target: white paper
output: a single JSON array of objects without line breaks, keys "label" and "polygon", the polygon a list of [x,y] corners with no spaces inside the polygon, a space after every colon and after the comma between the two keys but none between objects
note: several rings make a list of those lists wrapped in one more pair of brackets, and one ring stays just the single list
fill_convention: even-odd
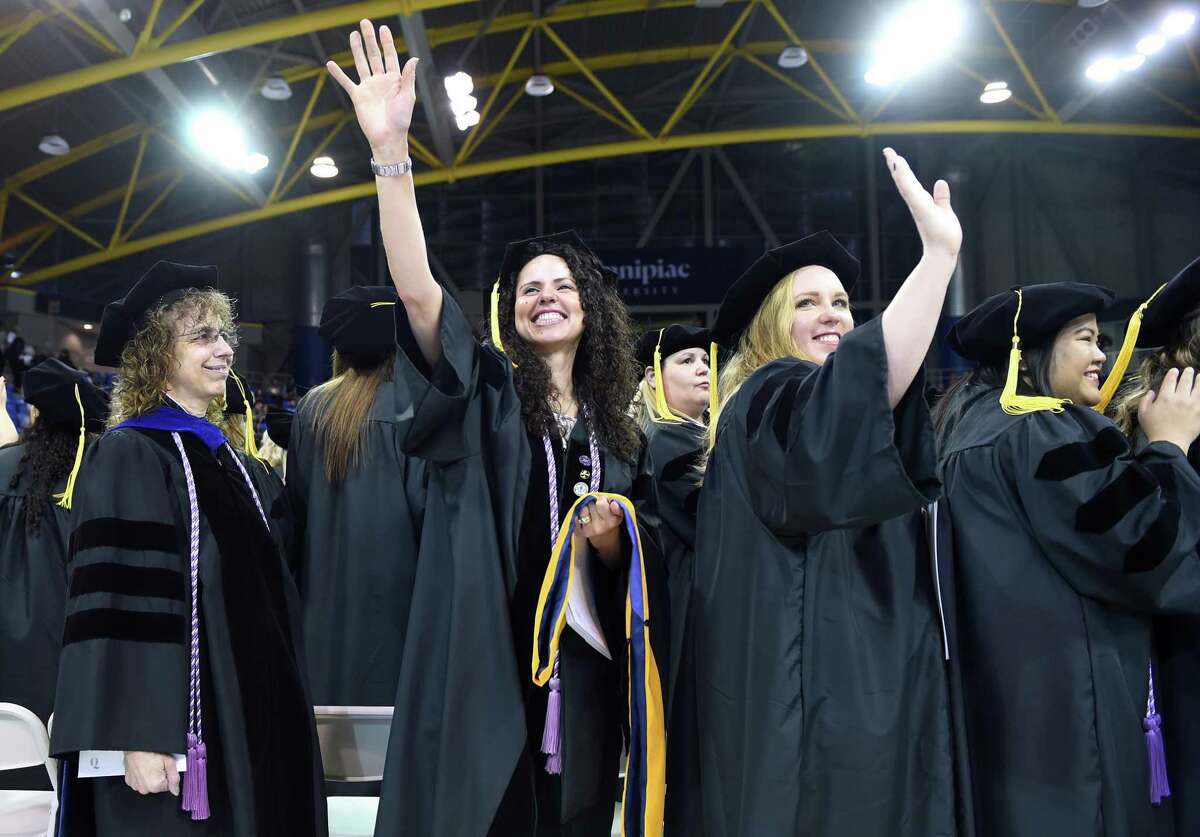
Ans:
[{"label": "white paper", "polygon": [[612,660],[599,620],[592,581],[592,568],[596,558],[586,537],[578,536],[573,565],[574,578],[567,602],[567,624],[595,650],[607,659]]},{"label": "white paper", "polygon": [[[124,762],[124,751],[94,750],[80,751],[78,778],[99,778],[125,775]],[[186,754],[175,754],[176,765],[179,772],[186,772]]]}]

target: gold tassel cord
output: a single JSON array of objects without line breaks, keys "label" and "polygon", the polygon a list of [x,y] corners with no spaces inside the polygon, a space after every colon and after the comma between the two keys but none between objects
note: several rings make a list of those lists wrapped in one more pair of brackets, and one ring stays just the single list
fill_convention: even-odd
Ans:
[{"label": "gold tassel cord", "polygon": [[251,457],[261,462],[266,462],[259,453],[255,439],[253,410],[245,388],[240,378],[230,369],[230,374],[233,378],[243,399],[246,411],[244,433],[245,437],[244,450]]},{"label": "gold tassel cord", "polygon": [[1144,314],[1150,304],[1169,283],[1164,283],[1148,298],[1139,306],[1131,317],[1120,350],[1112,368],[1101,389],[1101,400],[1093,409],[1100,413],[1104,412],[1115,395],[1126,372],[1136,346]]},{"label": "gold tassel cord", "polygon": [[64,492],[54,495],[60,507],[70,510],[72,508],[73,494],[79,471],[81,466],[86,440],[86,415],[82,404],[80,388],[77,382],[74,387],[75,399],[79,409],[80,417],[80,430],[76,453],[73,465],[68,477]]},{"label": "gold tassel cord", "polygon": [[661,361],[661,344],[665,328],[660,330],[653,357],[653,361],[655,377],[655,409],[660,419],[666,421],[677,422],[681,419],[671,411],[666,400]]},{"label": "gold tassel cord", "polygon": [[499,279],[497,280],[492,289],[490,297],[490,328],[493,345],[500,351],[505,351],[502,341],[501,336],[499,317],[500,287]]},{"label": "gold tassel cord", "polygon": [[1042,411],[1062,412],[1065,404],[1073,403],[1068,399],[1062,399],[1046,396],[1030,396],[1018,395],[1016,391],[1019,378],[1021,356],[1018,323],[1023,302],[1023,294],[1021,289],[1016,289],[1017,299],[1017,310],[1013,320],[1013,333],[1006,380],[999,402],[1005,413],[1011,415],[1022,415]]},{"label": "gold tassel cord", "polygon": [[718,348],[716,342],[711,342],[709,349],[709,422],[715,421],[717,414],[719,401],[718,392],[718,381],[717,358]]}]

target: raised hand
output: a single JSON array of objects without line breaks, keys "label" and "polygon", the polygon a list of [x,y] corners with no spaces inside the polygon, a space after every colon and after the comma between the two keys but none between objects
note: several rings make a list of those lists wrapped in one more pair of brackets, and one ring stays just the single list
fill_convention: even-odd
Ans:
[{"label": "raised hand", "polygon": [[926,253],[932,255],[942,255],[957,258],[963,236],[960,224],[951,206],[949,184],[944,180],[937,180],[934,185],[932,195],[924,189],[906,160],[889,147],[882,151],[894,181],[915,222]]},{"label": "raised hand", "polygon": [[1197,384],[1197,373],[1191,367],[1182,369],[1173,368],[1168,371],[1157,391],[1152,390],[1145,395],[1139,405],[1139,424],[1150,442],[1164,441],[1174,443],[1186,453],[1200,434],[1200,388]]},{"label": "raised hand", "polygon": [[380,27],[378,40],[372,23],[365,19],[360,22],[360,31],[350,34],[350,48],[360,81],[356,85],[334,61],[327,62],[327,70],[349,96],[353,104],[358,122],[372,149],[374,158],[381,164],[398,162],[408,157],[408,135],[415,103],[415,74],[418,58],[409,58],[401,69],[392,34],[387,26]]}]

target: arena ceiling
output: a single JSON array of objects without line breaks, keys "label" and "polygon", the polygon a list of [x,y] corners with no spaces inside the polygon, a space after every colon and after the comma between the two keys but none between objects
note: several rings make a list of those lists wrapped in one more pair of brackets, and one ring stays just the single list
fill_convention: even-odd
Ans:
[{"label": "arena ceiling", "polygon": [[[1157,137],[1186,142],[1200,140],[1199,25],[1111,84],[1096,84],[1083,71],[1100,54],[1124,55],[1169,12],[1197,4],[1114,0],[1090,9],[1072,0],[966,0],[963,32],[946,56],[925,71],[883,88],[864,81],[880,22],[901,3],[856,0],[596,0],[369,0],[347,3],[306,0],[9,0],[0,14],[0,120],[5,150],[0,198],[0,246],[6,285],[28,286],[211,232],[370,196],[374,186],[348,100],[322,67],[327,57],[351,68],[346,36],[363,16],[391,26],[411,53],[423,57],[413,145],[418,184],[444,183],[575,161],[750,143],[923,134],[1040,134]],[[194,148],[186,133],[196,112],[218,106],[233,114],[248,143],[270,159],[256,174],[229,172]],[[460,70],[472,75],[480,121],[466,132],[457,129],[441,79]],[[1007,81],[1012,97],[992,106],[979,101],[986,82]],[[328,181],[310,176],[310,163],[319,156],[334,157],[341,172]],[[293,95],[281,102],[258,93],[268,76],[285,79]],[[525,84],[534,73],[550,76],[556,91],[545,98],[526,95]],[[799,45],[808,61],[793,70],[778,66],[781,51]],[[37,147],[48,134],[65,138],[71,151],[51,157]]]}]

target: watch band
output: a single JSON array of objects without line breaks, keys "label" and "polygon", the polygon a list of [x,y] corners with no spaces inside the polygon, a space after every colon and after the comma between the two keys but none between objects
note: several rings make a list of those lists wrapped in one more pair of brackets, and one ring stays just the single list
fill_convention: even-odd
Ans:
[{"label": "watch band", "polygon": [[411,157],[399,162],[387,164],[379,164],[372,158],[370,162],[371,168],[375,175],[383,177],[392,177],[404,175],[412,170],[412,162]]}]

